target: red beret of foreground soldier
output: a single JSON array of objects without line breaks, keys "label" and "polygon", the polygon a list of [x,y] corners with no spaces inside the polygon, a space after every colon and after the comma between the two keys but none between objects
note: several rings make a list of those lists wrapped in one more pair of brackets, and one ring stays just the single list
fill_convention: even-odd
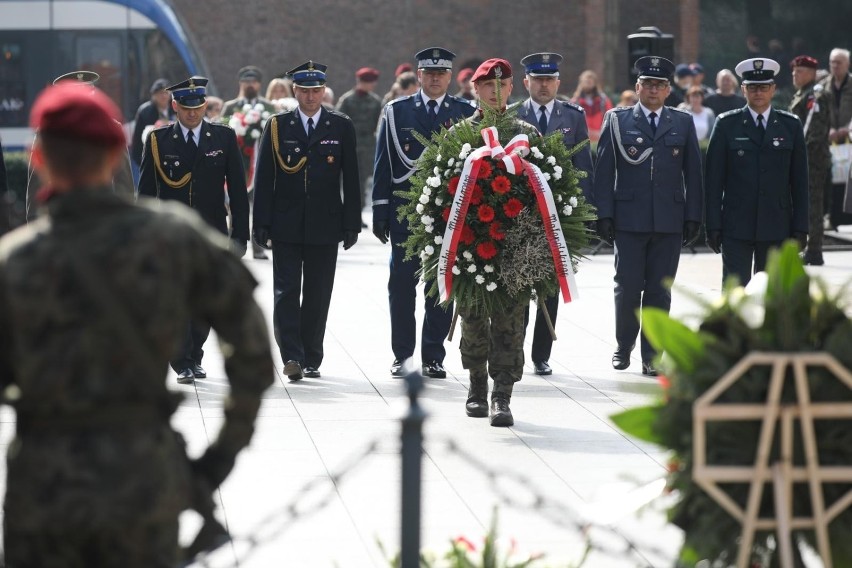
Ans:
[{"label": "red beret of foreground soldier", "polygon": [[379,73],[376,69],[368,67],[361,67],[356,73],[356,78],[364,82],[373,82],[377,81],[379,77]]},{"label": "red beret of foreground soldier", "polygon": [[790,68],[797,67],[806,67],[814,69],[818,69],[819,65],[818,60],[810,56],[806,55],[799,55],[793,59],[790,63]]},{"label": "red beret of foreground soldier", "polygon": [[72,138],[90,143],[94,145],[112,148],[126,145],[125,134],[120,123],[121,115],[115,104],[101,91],[96,89],[82,88],[79,83],[62,82],[44,90],[34,103],[30,117],[31,126],[41,132],[64,138]]},{"label": "red beret of foreground soldier", "polygon": [[503,79],[512,77],[512,69],[510,64],[507,60],[498,58],[493,58],[485,61],[477,68],[470,81],[476,82],[478,81],[499,78]]}]

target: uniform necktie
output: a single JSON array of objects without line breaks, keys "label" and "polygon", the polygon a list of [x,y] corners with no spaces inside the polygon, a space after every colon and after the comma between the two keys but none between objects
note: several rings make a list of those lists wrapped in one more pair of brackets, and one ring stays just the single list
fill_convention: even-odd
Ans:
[{"label": "uniform necktie", "polygon": [[308,126],[307,133],[309,139],[312,135],[314,131],[314,122],[312,117],[308,119],[307,124]]},{"label": "uniform necktie", "polygon": [[539,107],[540,115],[538,123],[540,132],[542,135],[546,134],[547,126],[547,122],[546,107],[543,105]]},{"label": "uniform necktie", "polygon": [[656,112],[651,112],[649,115],[649,119],[651,128],[654,134],[656,134],[657,128],[656,118],[657,116]]},{"label": "uniform necktie", "polygon": [[189,154],[190,159],[190,163],[194,163],[197,151],[197,146],[196,142],[194,138],[194,134],[193,130],[189,130],[187,134],[187,147]]},{"label": "uniform necktie", "polygon": [[761,113],[757,117],[757,125],[761,140],[762,140],[763,137],[765,133],[764,117]]},{"label": "uniform necktie", "polygon": [[437,117],[437,101],[433,100],[429,100],[427,104],[428,108],[428,112],[430,120],[434,122]]}]

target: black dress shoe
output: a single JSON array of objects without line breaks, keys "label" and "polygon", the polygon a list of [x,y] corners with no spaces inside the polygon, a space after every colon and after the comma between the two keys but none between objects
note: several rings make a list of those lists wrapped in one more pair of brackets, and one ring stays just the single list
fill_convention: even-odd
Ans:
[{"label": "black dress shoe", "polygon": [[268,255],[263,251],[261,250],[253,253],[253,258],[255,259],[262,260],[266,260],[268,259]]},{"label": "black dress shoe", "polygon": [[539,362],[534,362],[535,374],[542,376],[550,375],[552,374],[552,370],[547,361],[543,361]]},{"label": "black dress shoe", "polygon": [[514,425],[513,416],[509,404],[509,397],[505,395],[497,394],[492,395],[490,410],[490,425],[496,427],[505,427]]},{"label": "black dress shoe", "polygon": [[191,384],[194,380],[194,375],[192,370],[188,368],[178,371],[177,378],[177,382],[180,384]]},{"label": "black dress shoe", "polygon": [[623,370],[628,368],[630,364],[630,355],[635,345],[631,345],[627,347],[619,346],[613,355],[612,362],[613,367],[617,370]]},{"label": "black dress shoe", "polygon": [[423,364],[422,369],[422,374],[429,378],[446,378],[446,372],[441,363],[437,361],[432,361]]},{"label": "black dress shoe", "polygon": [[392,377],[398,378],[402,378],[405,376],[405,372],[403,368],[404,360],[396,358],[393,362],[391,366],[390,370]]},{"label": "black dress shoe", "polygon": [[288,376],[289,380],[294,381],[302,380],[303,376],[301,364],[297,361],[293,360],[290,360],[286,362],[283,370],[284,374]]},{"label": "black dress shoe", "polygon": [[207,374],[205,370],[201,365],[197,363],[193,363],[191,367],[192,372],[195,378],[206,378]]},{"label": "black dress shoe", "polygon": [[313,366],[306,366],[303,372],[303,376],[307,378],[320,378],[321,374],[318,368]]},{"label": "black dress shoe", "polygon": [[824,265],[824,261],[822,253],[813,253],[807,252],[804,256],[804,263],[808,265],[816,266],[820,266]]},{"label": "black dress shoe", "polygon": [[642,374],[648,376],[657,376],[658,372],[651,361],[642,361]]}]

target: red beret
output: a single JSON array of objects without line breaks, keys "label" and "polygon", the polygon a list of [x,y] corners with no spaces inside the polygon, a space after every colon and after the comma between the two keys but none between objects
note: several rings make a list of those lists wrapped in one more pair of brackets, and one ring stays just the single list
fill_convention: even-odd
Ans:
[{"label": "red beret", "polygon": [[403,73],[405,72],[409,72],[413,71],[413,67],[412,64],[408,63],[403,63],[399,65],[398,66],[395,71],[395,77],[397,77]]},{"label": "red beret", "polygon": [[30,116],[30,125],[39,131],[62,137],[76,139],[100,146],[115,147],[126,145],[125,134],[120,122],[121,114],[117,107],[102,91],[80,83],[62,82],[44,90],[35,101]]},{"label": "red beret", "polygon": [[512,69],[510,64],[507,60],[498,58],[493,58],[485,61],[477,68],[470,81],[476,82],[482,80],[497,79],[497,69],[500,69],[500,78],[507,78],[512,77]]},{"label": "red beret", "polygon": [[472,77],[474,73],[473,69],[469,68],[464,68],[459,71],[457,78],[458,81],[469,81],[471,77]]},{"label": "red beret", "polygon": [[793,59],[790,63],[790,68],[797,67],[806,67],[816,69],[818,69],[818,60],[810,56],[804,55],[799,55]]},{"label": "red beret", "polygon": [[367,82],[374,82],[378,80],[379,75],[379,71],[373,68],[367,67],[362,67],[356,71],[356,78],[362,81]]}]

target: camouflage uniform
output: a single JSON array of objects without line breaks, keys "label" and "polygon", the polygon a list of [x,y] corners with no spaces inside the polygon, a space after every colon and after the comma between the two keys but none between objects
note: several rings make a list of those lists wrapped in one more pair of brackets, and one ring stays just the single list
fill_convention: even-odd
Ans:
[{"label": "camouflage uniform", "polygon": [[[228,475],[238,452],[250,441],[262,391],[272,383],[273,367],[264,317],[252,297],[255,280],[227,247],[227,241],[183,205],[142,201],[137,206],[100,187],[57,194],[46,202],[47,215],[0,239],[0,387],[17,412],[17,432],[8,452],[4,526],[7,567],[174,567],[178,561],[177,518],[199,491],[206,496]],[[191,462],[185,457],[183,440],[168,424],[180,398],[165,387],[166,366],[192,317],[210,322],[229,349],[224,352],[231,390],[220,435],[201,458]],[[104,286],[90,285],[97,278]]]},{"label": "camouflage uniform", "polygon": [[335,109],[345,114],[351,119],[355,128],[358,165],[361,176],[362,206],[368,202],[371,191],[368,181],[372,175],[374,158],[376,151],[376,133],[382,109],[382,99],[373,92],[362,92],[352,89],[341,96]]},{"label": "camouflage uniform", "polygon": [[805,137],[808,159],[809,185],[809,228],[807,250],[805,257],[806,262],[817,262],[822,265],[823,227],[823,211],[824,189],[831,172],[831,156],[829,148],[828,133],[830,127],[829,116],[829,109],[822,86],[812,82],[795,92],[789,110],[798,116],[805,129]]},{"label": "camouflage uniform", "polygon": [[462,319],[460,349],[463,367],[469,370],[473,379],[486,379],[489,374],[494,382],[494,393],[503,393],[511,396],[514,383],[521,379],[524,363],[523,344],[525,333],[525,304],[519,303],[503,311],[498,311],[490,316],[476,313],[464,308],[460,308],[460,315]]}]

